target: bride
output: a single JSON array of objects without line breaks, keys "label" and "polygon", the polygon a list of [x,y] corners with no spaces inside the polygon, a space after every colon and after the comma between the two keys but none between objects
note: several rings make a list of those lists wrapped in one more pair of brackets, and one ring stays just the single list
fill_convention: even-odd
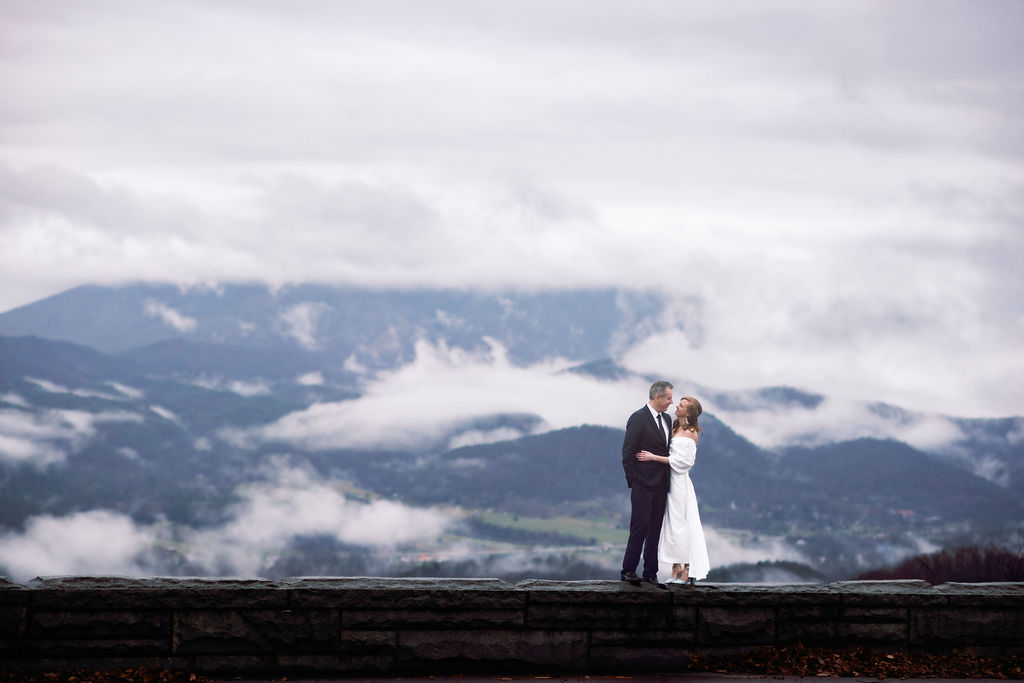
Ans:
[{"label": "bride", "polygon": [[668,464],[671,468],[670,489],[659,544],[659,559],[663,562],[672,564],[672,576],[668,583],[692,583],[707,576],[710,566],[695,494],[688,472],[695,463],[697,444],[701,430],[697,420],[703,409],[696,398],[686,397],[679,400],[675,413],[669,457],[659,456],[643,450],[636,457],[642,461],[654,461]]}]

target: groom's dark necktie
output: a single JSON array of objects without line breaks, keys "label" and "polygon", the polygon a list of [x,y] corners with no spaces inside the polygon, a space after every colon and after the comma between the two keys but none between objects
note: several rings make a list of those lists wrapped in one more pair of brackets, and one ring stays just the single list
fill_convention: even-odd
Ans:
[{"label": "groom's dark necktie", "polygon": [[667,446],[668,442],[668,436],[667,431],[665,428],[665,422],[663,413],[658,413],[658,426],[661,431]]}]

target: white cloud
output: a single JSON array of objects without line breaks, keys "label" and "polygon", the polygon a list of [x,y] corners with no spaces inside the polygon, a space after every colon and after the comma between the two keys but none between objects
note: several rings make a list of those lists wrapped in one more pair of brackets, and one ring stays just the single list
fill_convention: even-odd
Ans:
[{"label": "white cloud", "polygon": [[[685,376],[735,387],[790,384],[923,409],[931,402],[960,400],[967,416],[1015,412],[1024,371],[1021,261],[1024,256],[1021,145],[1018,137],[1020,3],[996,3],[981,12],[968,0],[943,4],[842,1],[794,9],[790,3],[517,3],[325,3],[291,15],[272,5],[217,7],[189,0],[154,11],[121,0],[89,9],[40,0],[27,8],[8,2],[3,75],[15,97],[0,103],[0,223],[0,311],[85,282],[120,283],[132,280],[326,282],[384,287],[652,287],[698,295],[700,316],[688,330]],[[284,326],[307,347],[320,342],[309,310]],[[155,301],[150,313],[183,332],[191,319]],[[655,340],[639,354],[662,369]]]},{"label": "white cloud", "polygon": [[139,453],[135,450],[131,448],[127,447],[122,447],[117,450],[118,453],[124,457],[129,460],[133,460],[137,461],[141,459]]},{"label": "white cloud", "polygon": [[484,430],[471,430],[460,433],[451,439],[448,445],[448,449],[453,449],[468,446],[499,442],[516,439],[525,435],[521,430],[508,427],[499,427],[499,428]]},{"label": "white cloud", "polygon": [[1007,436],[1009,442],[1014,445],[1024,442],[1024,419],[1020,419],[1010,431]]},{"label": "white cloud", "polygon": [[[70,394],[86,398],[98,398],[118,401],[125,400],[125,396],[112,394],[93,390],[77,388],[73,389],[66,387],[44,379],[28,377],[25,377],[25,380],[50,393]],[[108,382],[109,385],[114,386],[114,383]],[[125,394],[119,387],[118,391]]]},{"label": "white cloud", "polygon": [[323,373],[319,371],[315,371],[301,375],[295,380],[298,384],[306,386],[319,386],[325,384]]},{"label": "white cloud", "polygon": [[239,380],[235,380],[227,384],[228,389],[233,392],[246,397],[269,395],[271,392],[271,386],[265,381],[259,380],[248,382]]},{"label": "white cloud", "polygon": [[748,533],[720,530],[705,526],[704,531],[711,568],[721,567],[741,563],[755,563],[763,561],[778,561],[787,560],[807,564],[808,560],[801,552],[780,538],[761,536],[753,537]]},{"label": "white cloud", "polygon": [[307,448],[320,449],[380,446],[415,449],[447,435],[449,448],[517,438],[526,434],[508,426],[491,429],[473,426],[472,420],[500,414],[520,414],[540,417],[535,432],[587,424],[621,428],[629,414],[645,401],[648,382],[640,373],[646,371],[674,382],[674,396],[697,395],[706,409],[752,442],[769,449],[795,445],[812,446],[860,438],[895,439],[925,451],[945,452],[963,438],[962,430],[948,417],[935,413],[918,413],[847,398],[825,398],[811,408],[796,402],[781,404],[764,399],[757,391],[713,391],[683,375],[697,366],[677,360],[678,354],[657,353],[670,334],[642,342],[639,346],[661,362],[638,362],[641,351],[628,352],[637,374],[612,382],[564,371],[568,363],[554,359],[527,367],[510,364],[501,345],[493,341],[489,353],[476,353],[418,342],[414,362],[367,382],[362,397],[339,402],[315,404],[257,430],[225,432],[220,436],[239,446],[251,447],[262,440],[283,441]]},{"label": "white cloud", "polygon": [[812,408],[797,404],[782,405],[765,400],[735,409],[722,405],[713,398],[705,398],[702,402],[703,407],[750,441],[769,449],[795,445],[812,446],[862,438],[899,440],[923,451],[945,451],[965,436],[962,431],[950,418],[938,415],[916,414],[892,409],[888,410],[862,401],[826,398]]},{"label": "white cloud", "polygon": [[11,532],[0,536],[0,562],[16,581],[26,581],[36,576],[57,575],[113,575],[144,576],[148,573],[141,563],[140,556],[154,544],[155,537],[151,530],[135,525],[129,517],[101,509],[73,514],[62,518],[45,515],[29,519],[23,533]]},{"label": "white cloud", "polygon": [[112,574],[138,576],[150,574],[155,570],[148,555],[153,548],[168,544],[184,549],[190,562],[202,568],[209,575],[258,576],[297,536],[326,535],[344,543],[379,549],[423,543],[431,545],[459,518],[454,512],[433,508],[415,508],[384,499],[366,503],[349,500],[337,488],[302,468],[289,465],[286,459],[278,459],[264,470],[265,480],[243,485],[238,491],[241,501],[228,510],[229,520],[223,525],[208,529],[169,528],[162,524],[141,525],[120,514],[97,510],[62,517],[40,516],[29,520],[23,533],[11,532],[0,536],[0,563],[16,581],[24,581],[38,575],[67,574]]},{"label": "white cloud", "polygon": [[283,551],[292,538],[304,535],[327,535],[345,543],[375,547],[386,547],[436,539],[454,519],[450,514],[431,508],[413,508],[392,501],[380,500],[366,504],[349,500],[339,491],[306,470],[289,466],[285,460],[279,460],[267,473],[268,480],[245,485],[238,492],[244,500],[230,511],[233,520],[213,530],[195,532],[188,541],[191,560],[209,568],[230,568],[231,572],[249,575],[257,573],[270,559]]},{"label": "white cloud", "polygon": [[95,434],[97,425],[106,422],[141,421],[141,417],[133,413],[121,412],[107,412],[93,413],[71,410],[48,410],[36,412],[0,409],[0,460],[16,463],[23,463],[41,467],[62,462],[70,455],[76,452]]},{"label": "white cloud", "polygon": [[26,408],[30,407],[29,402],[19,395],[12,393],[7,393],[0,396],[0,401],[17,407]]},{"label": "white cloud", "polygon": [[252,381],[234,380],[226,380],[221,377],[202,376],[194,380],[195,384],[211,390],[224,390],[244,396],[249,397],[254,396],[267,395],[271,393],[271,387],[269,383],[262,379],[257,379]]},{"label": "white cloud", "polygon": [[179,416],[169,409],[156,405],[150,405],[149,410],[162,418],[179,426],[182,426],[183,424]]},{"label": "white cloud", "polygon": [[331,308],[325,304],[317,302],[305,302],[293,306],[281,314],[279,320],[285,334],[294,338],[304,347],[310,350],[319,348],[317,337],[317,320]]},{"label": "white cloud", "polygon": [[1006,463],[988,454],[983,454],[968,458],[973,471],[976,475],[986,479],[1004,487],[1009,485],[1010,481],[1009,472],[1006,471]]},{"label": "white cloud", "polygon": [[179,332],[192,332],[197,326],[198,320],[183,315],[176,310],[169,306],[153,299],[147,299],[144,307],[144,311],[148,316],[158,318]]},{"label": "white cloud", "polygon": [[115,382],[109,381],[108,384],[129,399],[141,399],[144,395],[144,391]]},{"label": "white cloud", "polygon": [[416,448],[446,435],[450,431],[466,431],[466,439],[480,438],[478,427],[459,428],[471,420],[500,414],[523,414],[540,416],[542,430],[589,424],[621,427],[630,413],[646,401],[648,385],[636,381],[606,382],[582,375],[563,372],[568,364],[556,359],[523,368],[509,362],[501,345],[493,342],[488,353],[477,353],[417,342],[415,361],[368,383],[361,398],[346,401],[318,404],[288,415],[248,435],[253,438],[287,442],[314,449],[347,448],[369,446]]}]

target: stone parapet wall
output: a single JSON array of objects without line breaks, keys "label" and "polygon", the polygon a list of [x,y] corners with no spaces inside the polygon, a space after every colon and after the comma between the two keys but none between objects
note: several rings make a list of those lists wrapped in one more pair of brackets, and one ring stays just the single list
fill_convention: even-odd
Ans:
[{"label": "stone parapet wall", "polygon": [[669,591],[608,581],[506,583],[495,579],[300,578],[278,581],[251,579],[157,578],[150,579],[58,577],[18,584],[0,579],[0,669],[17,670],[160,668],[218,675],[305,676],[368,674],[389,675],[455,672],[674,672],[686,670],[693,655],[743,653],[796,644],[840,648],[859,644],[885,651],[942,652],[966,648],[992,656],[1024,653],[1024,583],[931,585],[921,581],[857,582],[781,585],[739,584],[672,585]]}]

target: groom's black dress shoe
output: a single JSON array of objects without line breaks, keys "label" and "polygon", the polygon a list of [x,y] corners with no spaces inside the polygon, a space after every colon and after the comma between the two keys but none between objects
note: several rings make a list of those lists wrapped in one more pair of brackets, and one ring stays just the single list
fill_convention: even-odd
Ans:
[{"label": "groom's black dress shoe", "polygon": [[620,580],[626,582],[630,583],[632,585],[637,586],[641,585],[642,579],[636,575],[635,571],[623,571],[620,575]]},{"label": "groom's black dress shoe", "polygon": [[663,583],[658,582],[657,577],[642,577],[641,582],[655,586],[658,588],[667,590],[667,585]]}]

